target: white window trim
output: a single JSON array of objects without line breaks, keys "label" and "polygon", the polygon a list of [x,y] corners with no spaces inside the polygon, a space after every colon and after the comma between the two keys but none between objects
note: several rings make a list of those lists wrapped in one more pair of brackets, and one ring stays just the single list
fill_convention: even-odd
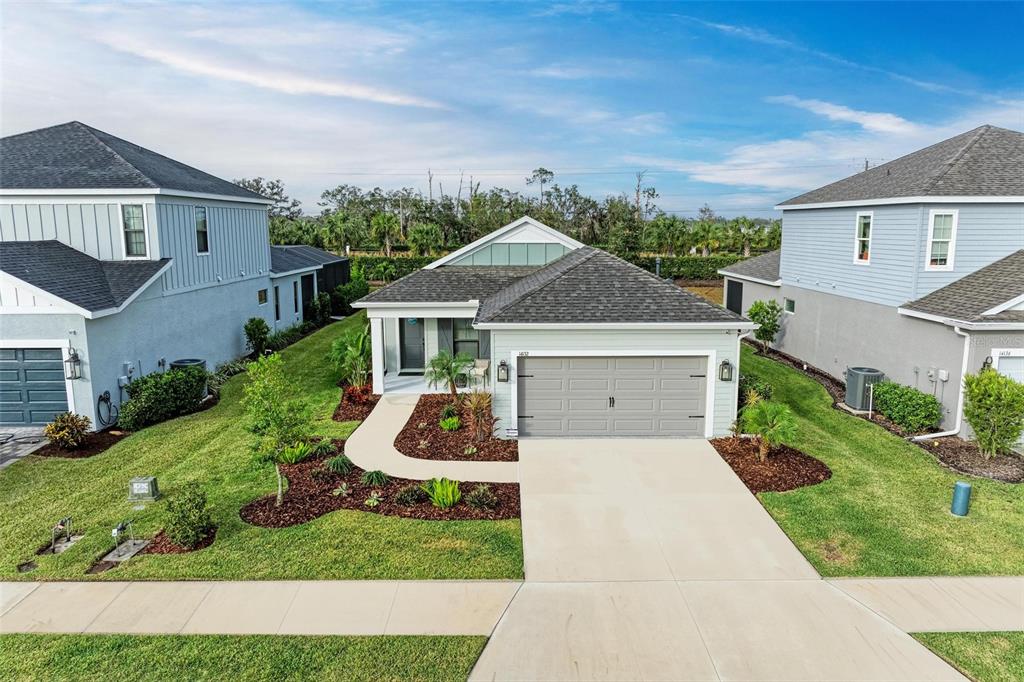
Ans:
[{"label": "white window trim", "polygon": [[[950,271],[954,270],[954,261],[958,222],[958,209],[932,209],[929,211],[928,236],[924,262],[926,271]],[[930,259],[932,248],[935,217],[939,215],[952,215],[952,225],[946,265],[930,265]]]},{"label": "white window trim", "polygon": [[[141,203],[137,204],[129,202],[124,203],[118,203],[118,207],[120,222],[119,226],[122,239],[122,251],[124,260],[150,260],[151,250],[149,234],[148,212],[145,204]],[[143,223],[143,228],[146,251],[145,256],[128,256],[127,243],[123,209],[125,205],[137,205],[142,207]]]},{"label": "white window trim", "polygon": [[993,360],[993,368],[998,371],[1001,358],[1018,357],[1024,357],[1024,348],[992,348],[991,352]]},{"label": "white window trim", "polygon": [[[795,299],[788,297],[783,297],[783,313],[790,315],[795,315],[795,311],[796,303]],[[786,308],[786,302],[789,301],[793,303],[794,309],[792,312]]]},{"label": "white window trim", "polygon": [[[212,242],[210,234],[210,212],[209,207],[202,205],[193,205],[193,230],[196,235],[196,255],[200,257],[210,256],[212,249]],[[207,250],[205,252],[199,251],[198,244],[198,230],[196,226],[196,209],[200,208],[204,209],[206,217]]]},{"label": "white window trim", "polygon": [[[873,211],[857,212],[855,222],[855,234],[853,258],[854,265],[870,265],[872,250],[873,248],[872,244],[874,232],[874,228]],[[869,232],[867,240],[868,246],[868,258],[865,260],[858,257],[861,239],[860,234],[860,222],[862,217],[867,217],[869,220]]]}]

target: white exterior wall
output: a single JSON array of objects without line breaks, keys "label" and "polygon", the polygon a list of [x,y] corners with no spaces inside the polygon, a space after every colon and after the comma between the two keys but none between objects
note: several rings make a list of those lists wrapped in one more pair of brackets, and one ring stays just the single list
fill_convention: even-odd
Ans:
[{"label": "white exterior wall", "polygon": [[491,331],[491,382],[494,397],[493,412],[498,419],[497,434],[504,434],[506,429],[518,427],[512,420],[513,409],[512,397],[515,372],[510,371],[509,383],[496,382],[496,366],[502,359],[514,367],[515,355],[522,352],[541,351],[565,351],[566,357],[581,351],[593,354],[606,350],[609,354],[658,355],[660,351],[694,351],[694,355],[711,353],[708,365],[708,382],[713,385],[713,400],[709,403],[707,416],[714,436],[728,435],[736,414],[736,407],[738,371],[734,373],[734,381],[727,383],[718,380],[718,366],[724,360],[729,360],[737,369],[739,364],[739,348],[737,330],[688,330],[616,329],[602,330],[526,329],[520,330],[496,329]]},{"label": "white exterior wall", "polygon": [[[271,328],[277,332],[303,322],[303,312],[301,302],[301,274],[296,274],[273,278],[268,292],[270,308],[268,318]],[[278,287],[280,294],[280,319],[275,321],[274,308],[274,287]]]}]

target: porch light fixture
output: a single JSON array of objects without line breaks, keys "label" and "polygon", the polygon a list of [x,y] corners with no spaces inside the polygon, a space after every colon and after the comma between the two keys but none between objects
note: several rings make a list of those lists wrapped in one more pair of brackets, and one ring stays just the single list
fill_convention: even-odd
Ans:
[{"label": "porch light fixture", "polygon": [[65,378],[68,380],[76,380],[81,378],[81,359],[76,350],[72,348],[68,350],[67,358],[64,360],[65,372]]},{"label": "porch light fixture", "polygon": [[734,367],[729,360],[723,360],[720,365],[719,372],[719,379],[724,382],[729,382],[733,381],[734,371]]},{"label": "porch light fixture", "polygon": [[987,369],[991,368],[993,364],[993,360],[992,356],[987,356],[982,364],[982,369]]},{"label": "porch light fixture", "polygon": [[509,365],[505,360],[501,360],[496,369],[496,378],[497,382],[502,382],[504,383],[509,381]]}]

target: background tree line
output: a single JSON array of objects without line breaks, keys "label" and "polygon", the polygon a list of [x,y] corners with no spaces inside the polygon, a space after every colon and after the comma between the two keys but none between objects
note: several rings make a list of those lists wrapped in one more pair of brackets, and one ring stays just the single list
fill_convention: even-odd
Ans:
[{"label": "background tree line", "polygon": [[299,201],[289,198],[280,180],[242,179],[235,183],[275,200],[270,209],[270,235],[273,244],[309,244],[343,254],[346,248],[379,251],[389,259],[396,250],[427,256],[463,246],[522,216],[530,216],[586,244],[600,246],[630,260],[646,253],[681,256],[690,254],[703,257],[726,253],[747,256],[753,252],[777,249],[781,241],[781,221],[743,217],[728,219],[716,215],[706,204],[693,219],[668,214],[657,207],[658,191],[645,182],[644,173],[638,173],[633,190],[599,200],[582,193],[576,185],[562,186],[554,182],[554,173],[539,167],[526,181],[539,187],[536,197],[499,187],[481,190],[479,182],[460,180],[456,194],[447,193],[441,184],[435,196],[433,178],[429,176],[428,194],[409,188],[386,190],[377,187],[367,191],[347,183],[321,193],[318,216],[303,215]]}]

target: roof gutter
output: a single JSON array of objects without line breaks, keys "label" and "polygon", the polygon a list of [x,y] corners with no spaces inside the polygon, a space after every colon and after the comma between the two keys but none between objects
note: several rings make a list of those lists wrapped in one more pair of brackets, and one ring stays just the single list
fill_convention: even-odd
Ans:
[{"label": "roof gutter", "polygon": [[964,377],[967,373],[969,360],[970,344],[970,335],[961,330],[959,326],[954,327],[955,333],[964,338],[964,345],[958,397],[956,412],[956,418],[954,426],[951,430],[918,436],[911,438],[914,442],[949,436],[957,435],[960,431],[962,427],[965,392]]},{"label": "roof gutter", "polygon": [[716,272],[722,276],[745,281],[776,287],[781,286],[782,282],[781,278],[771,281],[747,275],[736,273],[721,269]]},{"label": "roof gutter", "polygon": [[450,308],[454,307],[470,309],[475,309],[479,304],[479,300],[474,300],[455,302],[419,302],[415,301],[397,302],[378,302],[361,300],[350,304],[354,308],[366,308],[364,309],[379,308],[383,309],[392,308],[408,308],[412,307],[429,309],[434,308]]},{"label": "roof gutter", "polygon": [[758,325],[752,322],[744,320],[738,320],[734,322],[619,322],[597,323],[516,323],[492,322],[479,322],[473,325],[476,329],[493,330],[539,329],[544,330],[614,330],[618,329],[635,330],[725,330],[741,332],[756,329]]},{"label": "roof gutter", "polygon": [[273,200],[260,197],[246,197],[179,190],[156,188],[85,188],[73,189],[39,188],[30,189],[0,188],[0,196],[151,196],[155,195],[172,196],[233,202],[262,204],[268,206],[274,204]]},{"label": "roof gutter", "polygon": [[874,198],[840,201],[797,204],[789,204],[783,203],[775,206],[774,210],[802,210],[828,208],[860,207],[882,205],[912,204],[927,203],[1024,203],[1024,196],[911,196],[907,197]]},{"label": "roof gutter", "polygon": [[276,272],[271,270],[269,274],[271,279],[275,279],[291,275],[315,271],[323,268],[322,265],[315,265],[282,272]]},{"label": "roof gutter", "polygon": [[939,323],[948,326],[975,331],[1001,331],[1024,330],[1024,323],[1018,322],[975,322],[940,316],[900,307],[896,311],[902,315]]}]

